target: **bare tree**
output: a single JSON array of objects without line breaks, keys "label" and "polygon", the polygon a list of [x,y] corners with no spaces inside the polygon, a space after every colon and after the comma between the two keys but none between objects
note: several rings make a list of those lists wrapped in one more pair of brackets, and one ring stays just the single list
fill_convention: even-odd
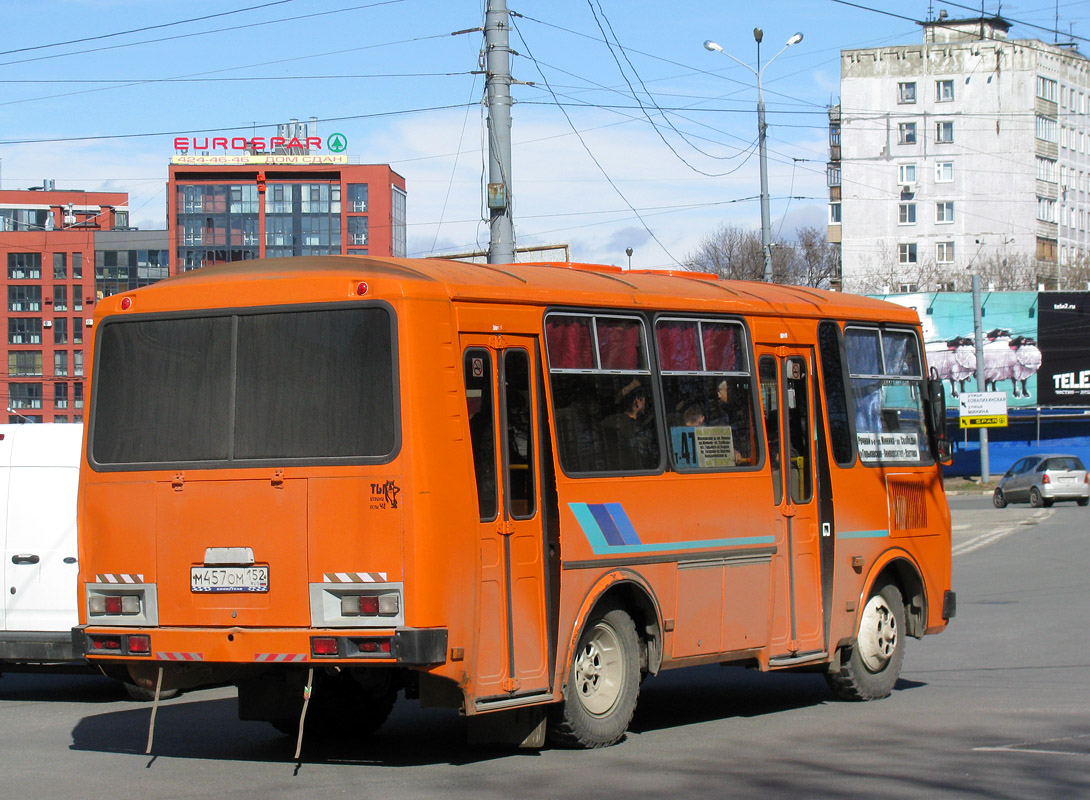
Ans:
[{"label": "bare tree", "polygon": [[[798,229],[795,243],[778,237],[772,244],[772,274],[774,283],[810,286],[828,288],[839,273],[839,249],[825,241],[825,231],[810,227]],[[716,232],[705,237],[695,251],[686,260],[686,269],[712,273],[726,279],[763,280],[764,260],[760,231],[732,225],[723,225]]]}]

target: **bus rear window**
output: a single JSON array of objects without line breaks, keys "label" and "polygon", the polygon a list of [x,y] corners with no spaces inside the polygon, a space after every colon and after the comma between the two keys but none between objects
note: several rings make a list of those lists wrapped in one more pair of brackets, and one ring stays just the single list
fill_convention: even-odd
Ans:
[{"label": "bus rear window", "polygon": [[924,384],[918,340],[913,332],[875,327],[849,326],[845,329],[845,346],[850,374],[857,448],[861,461],[870,464],[903,463],[919,463],[930,458],[922,404]]},{"label": "bus rear window", "polygon": [[268,460],[388,460],[397,446],[393,334],[390,314],[384,307],[372,306],[165,319],[138,319],[107,322],[100,331],[95,361],[91,440],[91,456],[96,465],[155,465],[197,463],[212,466],[241,466],[245,462]]}]

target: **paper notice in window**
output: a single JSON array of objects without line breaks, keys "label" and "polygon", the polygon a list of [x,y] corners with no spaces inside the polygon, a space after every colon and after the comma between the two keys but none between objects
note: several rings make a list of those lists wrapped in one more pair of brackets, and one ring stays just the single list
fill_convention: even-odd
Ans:
[{"label": "paper notice in window", "polygon": [[865,433],[859,432],[857,436],[857,444],[860,458],[864,461],[884,462],[897,461],[920,461],[918,434],[914,433]]}]

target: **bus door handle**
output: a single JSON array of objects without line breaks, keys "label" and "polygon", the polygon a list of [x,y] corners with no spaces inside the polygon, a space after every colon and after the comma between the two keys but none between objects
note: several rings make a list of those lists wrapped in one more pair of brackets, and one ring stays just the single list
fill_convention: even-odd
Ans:
[{"label": "bus door handle", "polygon": [[500,535],[509,536],[515,533],[515,528],[514,523],[510,520],[501,520],[497,525],[497,531]]},{"label": "bus door handle", "polygon": [[17,554],[12,556],[12,563],[19,565],[30,565],[39,563],[40,557],[35,554]]}]

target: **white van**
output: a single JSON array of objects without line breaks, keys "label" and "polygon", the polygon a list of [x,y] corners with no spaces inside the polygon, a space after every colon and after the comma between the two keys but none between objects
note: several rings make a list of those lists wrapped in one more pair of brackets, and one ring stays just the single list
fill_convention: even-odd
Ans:
[{"label": "white van", "polygon": [[76,526],[76,504],[83,429],[81,424],[0,424],[0,545],[3,553],[0,610],[0,672],[6,663],[49,664],[82,660],[74,651],[71,630],[77,623],[77,592],[78,556]]}]

